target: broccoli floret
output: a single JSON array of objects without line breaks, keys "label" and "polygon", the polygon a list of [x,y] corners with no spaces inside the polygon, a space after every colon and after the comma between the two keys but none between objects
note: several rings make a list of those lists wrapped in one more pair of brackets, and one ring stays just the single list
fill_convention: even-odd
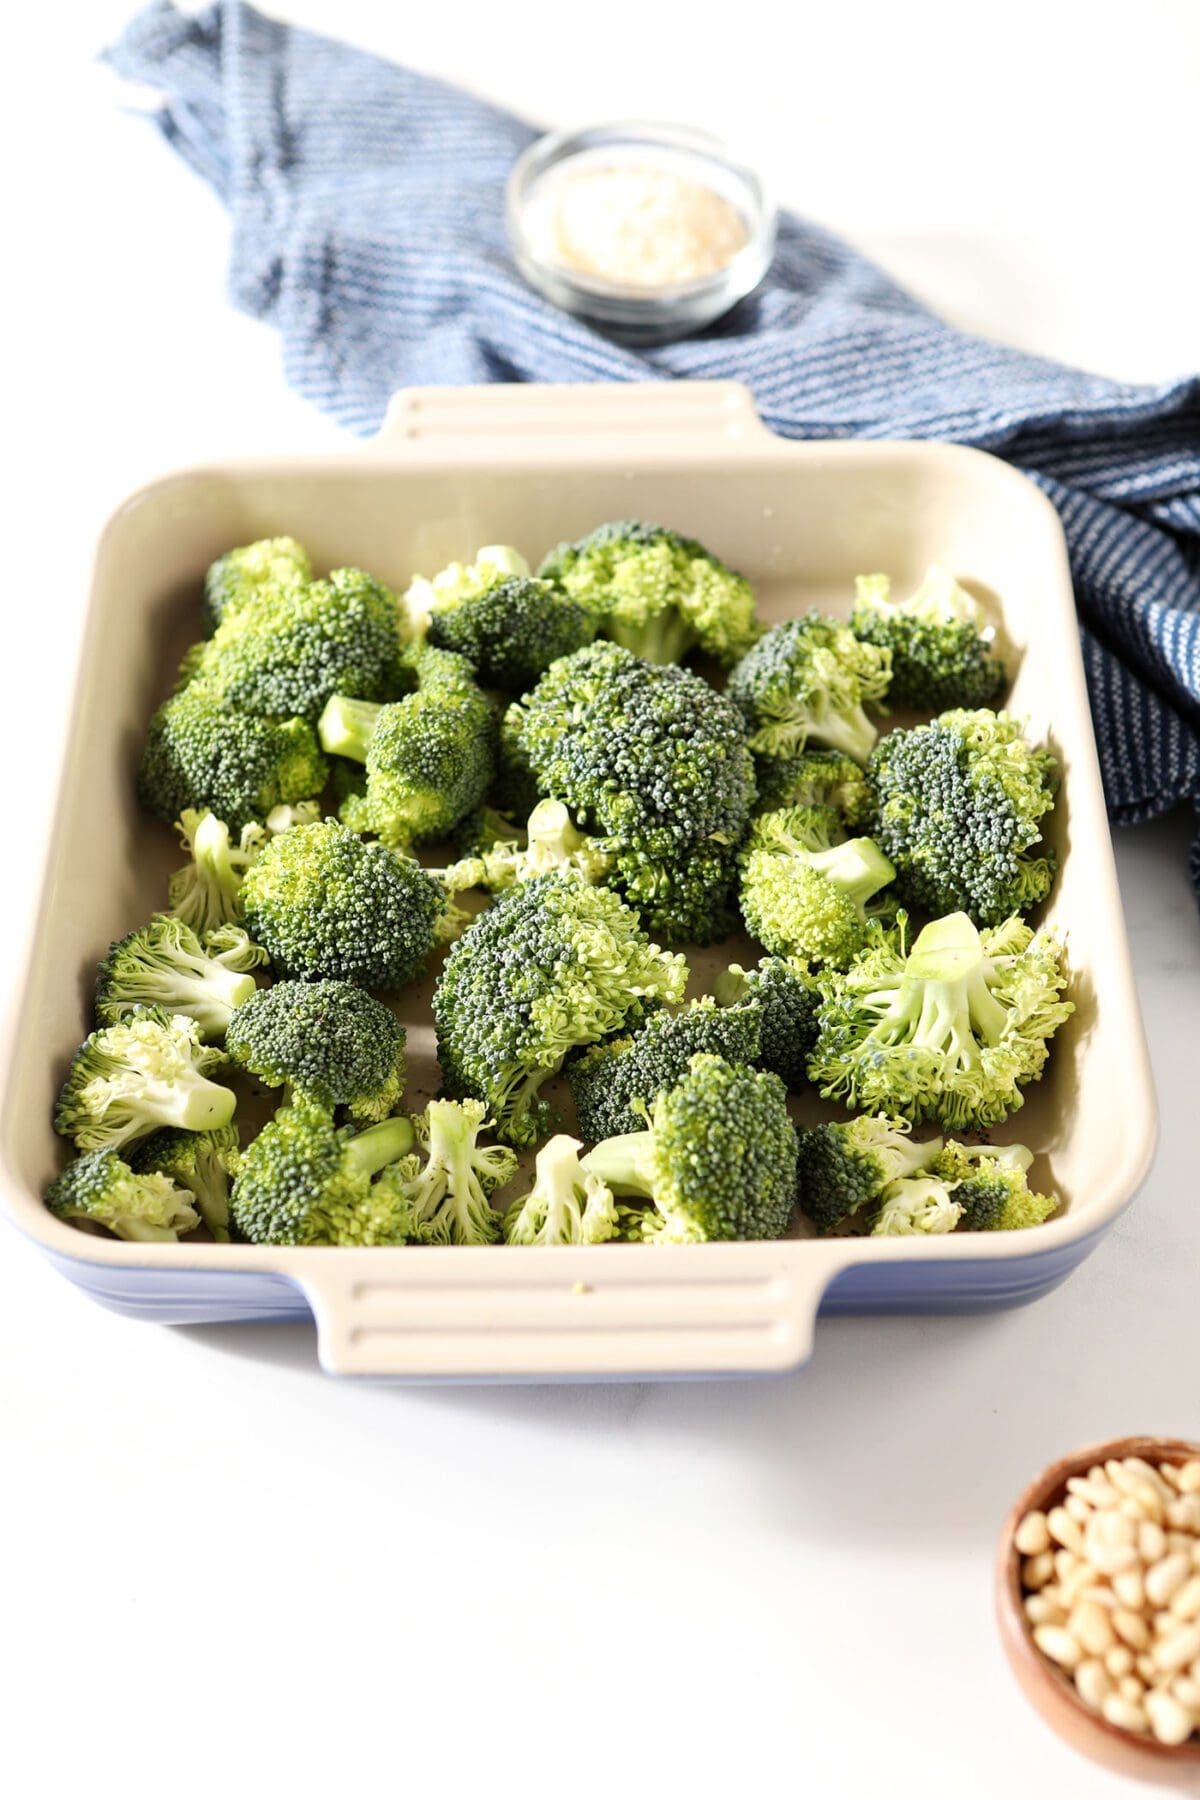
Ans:
[{"label": "broccoli floret", "polygon": [[485,803],[464,817],[454,829],[448,840],[457,860],[477,858],[501,846],[524,847],[527,842],[526,829],[507,813]]},{"label": "broccoli floret", "polygon": [[392,703],[382,705],[335,694],[322,713],[319,730],[322,745],[330,753],[366,764],[363,796],[348,795],[342,809],[343,821],[355,829],[372,832],[393,847],[402,848],[443,838],[457,822],[481,803],[495,771],[496,716],[491,702],[473,682],[470,665],[450,652],[425,648],[407,664],[421,681],[418,691]]},{"label": "broccoli floret", "polygon": [[464,656],[473,663],[483,684],[520,695],[534,684],[552,662],[590,642],[597,632],[595,622],[589,612],[554,582],[531,577],[512,577],[476,596],[436,603],[428,622],[428,642]]},{"label": "broccoli floret", "polygon": [[412,1235],[411,1206],[394,1168],[412,1149],[415,1139],[412,1121],[403,1116],[388,1119],[361,1132],[336,1127],[331,1114],[316,1102],[302,1097],[280,1110],[242,1154],[230,1199],[231,1220],[241,1236],[254,1243],[291,1246],[328,1245],[378,1246],[405,1243]]},{"label": "broccoli floret", "polygon": [[271,840],[247,873],[240,890],[245,923],[253,938],[266,950],[278,974],[306,980],[325,978],[351,981],[368,988],[397,989],[418,976],[434,946],[455,930],[458,920],[441,885],[414,862],[377,843],[366,843],[335,820],[299,826]]},{"label": "broccoli floret", "polygon": [[1075,1008],[1061,997],[1066,982],[1060,943],[1047,932],[1034,933],[1016,917],[982,936],[964,913],[956,913],[927,925],[906,955],[904,914],[893,933],[872,926],[866,950],[844,972],[828,971],[819,978],[823,997],[809,1074],[824,1098],[845,1099],[858,1110],[880,1110],[915,1121],[935,1117],[951,1128],[985,1127],[998,1122],[1023,1104],[1022,1086],[1041,1077],[1049,1039]]},{"label": "broccoli floret", "polygon": [[566,1135],[556,1135],[541,1149],[536,1158],[534,1182],[528,1193],[515,1199],[504,1215],[503,1232],[506,1243],[534,1245],[595,1244],[617,1237],[620,1223],[614,1196],[599,1177],[583,1170],[577,1157],[582,1143]]},{"label": "broccoli floret", "polygon": [[344,694],[372,701],[384,698],[394,686],[400,646],[397,597],[361,570],[344,569],[304,586],[264,587],[220,625],[199,656],[188,655],[183,673],[186,679],[212,693],[225,706],[260,717],[301,717],[315,725],[332,694]]},{"label": "broccoli floret", "polygon": [[753,823],[741,856],[740,904],[747,928],[769,951],[843,966],[862,946],[872,898],[894,878],[894,868],[868,836],[842,841],[841,817],[830,807],[794,807],[760,816]]},{"label": "broccoli floret", "polygon": [[904,1120],[881,1113],[844,1122],[822,1124],[799,1134],[798,1197],[802,1211],[824,1232],[864,1209],[876,1208],[885,1188],[932,1166],[943,1145],[941,1137],[917,1143],[909,1137],[911,1126]]},{"label": "broccoli floret", "polygon": [[550,1113],[538,1090],[560,1067],[569,1051],[605,1038],[640,1016],[647,1002],[681,1000],[688,973],[683,957],[666,953],[648,940],[636,916],[613,892],[557,872],[537,877],[506,892],[469,926],[449,954],[432,998],[439,1056],[449,1094],[484,1099],[495,1118],[497,1135],[510,1143],[531,1144],[548,1129]]},{"label": "broccoli floret", "polygon": [[979,925],[997,925],[1014,912],[1025,912],[1045,898],[1052,884],[1057,862],[1052,850],[1030,854],[1042,840],[1040,821],[1053,808],[1056,789],[1055,760],[1047,751],[1029,746],[1019,721],[1002,712],[949,711],[928,725],[888,733],[873,753],[868,772],[878,802],[873,831],[881,850],[895,864],[897,897],[905,904],[934,915],[963,910]]},{"label": "broccoli floret", "polygon": [[611,840],[612,850],[632,849],[663,863],[714,837],[731,846],[740,842],[755,794],[752,763],[737,710],[705,682],[684,669],[655,666],[615,644],[600,641],[556,662],[524,702],[510,709],[505,729],[543,794],[561,799],[582,829]]},{"label": "broccoli floret", "polygon": [[138,778],[139,799],[151,811],[170,824],[189,809],[213,811],[235,831],[279,805],[320,794],[329,773],[311,725],[299,717],[260,718],[226,706],[202,684],[194,683],[161,705],[151,719]]},{"label": "broccoli floret", "polygon": [[541,874],[558,870],[573,873],[590,882],[603,881],[613,861],[598,841],[576,830],[564,805],[554,799],[540,801],[529,816],[525,830],[514,840],[495,842],[490,847],[460,860],[445,871],[444,880],[449,892],[456,893],[474,886],[498,892]]},{"label": "broccoli floret", "polygon": [[963,1210],[951,1196],[944,1180],[934,1175],[925,1174],[898,1180],[884,1190],[877,1214],[871,1227],[871,1235],[929,1235],[949,1233],[958,1228]]},{"label": "broccoli floret", "polygon": [[1026,1175],[1033,1161],[1032,1152],[1021,1144],[968,1146],[950,1139],[932,1166],[932,1172],[947,1182],[953,1201],[961,1208],[960,1230],[1002,1230],[1023,1229],[1042,1223],[1058,1209],[1057,1197],[1031,1192]]},{"label": "broccoli floret", "polygon": [[264,821],[268,834],[277,835],[297,825],[317,822],[323,816],[321,804],[317,798],[288,804],[280,804],[270,810]]},{"label": "broccoli floret", "polygon": [[560,582],[599,623],[602,633],[633,652],[657,664],[678,663],[696,646],[727,667],[745,653],[757,636],[754,596],[750,584],[695,541],[657,525],[629,520],[606,523],[576,542],[561,544],[545,556],[538,573]]},{"label": "broccoli floret", "polygon": [[869,819],[874,805],[874,798],[863,768],[852,758],[839,751],[813,750],[785,756],[758,756],[755,760],[758,789],[758,812],[769,812],[792,806],[818,807],[829,806],[837,810],[848,828],[858,827]]},{"label": "broccoli floret", "polygon": [[490,1195],[509,1181],[516,1172],[517,1158],[511,1149],[498,1145],[481,1145],[477,1139],[488,1123],[486,1105],[470,1098],[462,1101],[434,1100],[415,1121],[418,1138],[426,1153],[423,1167],[403,1166],[401,1177],[410,1212],[411,1236],[424,1243],[487,1244],[500,1237],[502,1215],[491,1206]]},{"label": "broccoli floret", "polygon": [[233,1123],[215,1130],[199,1132],[176,1129],[162,1129],[134,1147],[130,1154],[130,1167],[140,1175],[157,1174],[165,1176],[189,1193],[213,1239],[218,1242],[229,1242],[229,1193],[232,1178],[236,1175],[240,1158],[238,1129]]},{"label": "broccoli floret", "polygon": [[230,925],[237,919],[240,909],[240,889],[244,874],[268,839],[268,831],[255,821],[243,826],[238,843],[234,845],[228,826],[212,812],[185,809],[175,826],[190,860],[171,875],[168,888],[169,910],[198,933]]},{"label": "broccoli floret", "polygon": [[217,1129],[229,1123],[236,1107],[231,1090],[206,1078],[222,1061],[219,1051],[202,1043],[197,1022],[183,1015],[147,1009],[122,1022],[91,1033],[75,1054],[55,1110],[55,1129],[82,1150],[117,1148],[166,1124],[193,1131]]},{"label": "broccoli floret", "polygon": [[222,1039],[235,1010],[257,992],[254,977],[248,971],[266,960],[265,955],[238,926],[225,927],[203,940],[177,916],[158,914],[144,927],[115,942],[99,966],[95,1000],[96,1018],[101,1025],[112,1025],[149,1006],[191,1016],[204,1039]]},{"label": "broccoli floret", "polygon": [[663,1010],[650,1014],[634,1032],[593,1046],[567,1065],[566,1072],[581,1132],[592,1142],[636,1131],[644,1126],[644,1109],[686,1074],[692,1056],[703,1053],[717,1055],[732,1063],[758,1064],[760,1048],[761,1012],[753,1001],[725,1009],[706,997],[678,1011]]},{"label": "broccoli floret", "polygon": [[219,558],[209,567],[205,579],[203,614],[205,635],[210,636],[225,617],[231,617],[265,587],[291,587],[309,583],[312,573],[310,559],[303,547],[292,538],[281,537],[263,540],[232,550]]},{"label": "broccoli floret", "polygon": [[787,758],[813,742],[842,752],[861,764],[866,762],[878,732],[865,710],[866,703],[881,701],[888,690],[891,671],[889,651],[859,641],[845,624],[812,610],[807,616],[780,623],[767,632],[732,672],[727,692],[744,717],[752,751]]},{"label": "broccoli floret", "polygon": [[293,1092],[314,1099],[328,1109],[345,1105],[354,1120],[379,1120],[394,1112],[404,1091],[406,1031],[386,1006],[349,982],[338,980],[283,980],[258,993],[241,1008],[226,1036],[225,1051],[232,1062],[256,1075],[269,1087],[289,1086]]},{"label": "broccoli floret", "polygon": [[512,578],[528,577],[531,573],[527,560],[512,546],[494,545],[480,548],[472,564],[453,562],[433,577],[414,576],[403,598],[408,627],[413,637],[418,640],[424,637],[435,609],[448,609],[481,596],[497,585]]},{"label": "broccoli floret", "polygon": [[881,574],[858,577],[851,629],[859,640],[891,651],[893,674],[888,699],[901,705],[937,712],[954,707],[983,707],[994,698],[1005,682],[1005,668],[993,651],[994,632],[980,627],[980,604],[946,571],[934,564],[910,599],[893,601],[889,576]]},{"label": "broccoli floret", "polygon": [[46,1206],[58,1217],[80,1225],[103,1227],[119,1238],[137,1242],[173,1242],[199,1225],[200,1217],[191,1204],[192,1195],[161,1173],[136,1173],[111,1149],[94,1149],[78,1157],[50,1183],[45,1193]]},{"label": "broccoli floret", "polygon": [[655,1209],[642,1217],[639,1235],[643,1241],[677,1244],[719,1240],[778,1238],[788,1229],[794,1207],[797,1157],[797,1136],[787,1112],[784,1086],[776,1076],[708,1055],[696,1055],[678,1084],[658,1096],[649,1114],[649,1129],[606,1139],[581,1160],[584,1171],[598,1176],[615,1194],[645,1196]]},{"label": "broccoli floret", "polygon": [[747,971],[734,962],[713,983],[713,993],[719,1007],[736,1007],[747,1000],[756,1004],[760,1013],[760,1048],[757,1056],[730,1060],[750,1061],[778,1075],[791,1092],[799,1092],[806,1084],[806,1063],[816,1038],[817,1013],[822,997],[815,977],[800,963],[777,957],[764,957],[756,968]]},{"label": "broccoli floret", "polygon": [[656,941],[670,947],[686,944],[706,946],[727,938],[737,923],[738,857],[736,847],[715,836],[689,848],[685,853],[665,859],[626,845],[610,850],[610,868],[604,880],[638,911],[646,929]]}]

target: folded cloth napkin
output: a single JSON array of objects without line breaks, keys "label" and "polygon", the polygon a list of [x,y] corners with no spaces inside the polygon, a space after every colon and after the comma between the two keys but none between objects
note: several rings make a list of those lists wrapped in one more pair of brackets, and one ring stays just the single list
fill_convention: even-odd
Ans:
[{"label": "folded cloth napkin", "polygon": [[[157,120],[165,137],[225,200],[233,220],[231,291],[236,304],[278,326],[288,381],[354,432],[377,429],[392,391],[407,384],[735,377],[750,386],[765,423],[788,438],[901,437],[946,439],[995,452],[1030,474],[1058,507],[1069,545],[1090,694],[1110,814],[1120,823],[1150,820],[1186,798],[1200,807],[1200,376],[1150,388],[1108,381],[952,329],[847,244],[790,214],[781,218],[777,254],[765,283],[716,326],[686,341],[645,350],[622,347],[542,300],[518,275],[506,246],[502,188],[513,157],[537,135],[531,126],[450,86],[347,46],[267,19],[236,0],[189,18],[155,0],[107,55],[119,73],[163,93]],[[1200,839],[1192,851],[1192,875],[1200,893]]]}]

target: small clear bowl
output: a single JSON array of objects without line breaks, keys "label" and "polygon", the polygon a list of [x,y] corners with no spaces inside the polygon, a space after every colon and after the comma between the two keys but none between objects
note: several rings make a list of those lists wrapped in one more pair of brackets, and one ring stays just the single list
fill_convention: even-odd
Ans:
[{"label": "small clear bowl", "polygon": [[[514,163],[506,188],[507,227],[515,259],[522,274],[542,294],[566,312],[588,319],[614,337],[629,344],[663,343],[694,333],[723,315],[760,283],[772,260],[775,240],[775,209],[758,174],[735,158],[718,139],[696,129],[634,120],[545,135],[530,146]],[[576,157],[594,165],[610,162],[647,164],[668,169],[714,190],[734,208],[745,226],[747,242],[724,267],[695,279],[654,288],[617,282],[551,261],[540,253],[530,231],[530,205],[542,180]]]}]

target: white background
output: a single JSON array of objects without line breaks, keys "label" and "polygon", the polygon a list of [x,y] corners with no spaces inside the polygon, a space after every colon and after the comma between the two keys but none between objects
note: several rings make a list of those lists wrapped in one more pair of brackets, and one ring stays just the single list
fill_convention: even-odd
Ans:
[{"label": "white background", "polygon": [[[1184,869],[1187,820],[1120,837],[1118,859],[1164,1116],[1162,1153],[1142,1198],[1068,1285],[1029,1310],[982,1319],[825,1322],[811,1367],[777,1383],[455,1391],[353,1390],[319,1376],[308,1327],[159,1329],[109,1316],[70,1288],[10,1231],[0,1232],[1,1671],[0,1779],[14,1795],[361,1791],[691,1794],[792,1790],[817,1797],[1105,1796],[1134,1792],[1063,1750],[1018,1696],[998,1651],[989,1608],[993,1539],[1013,1494],[1044,1461],[1079,1442],[1131,1430],[1200,1435],[1200,1231],[1195,1146],[1200,929]],[[649,4],[404,6],[312,0],[276,9],[470,85],[550,123],[642,113],[687,119],[749,140],[788,202],[843,230],[962,323],[1131,379],[1161,379],[1200,365],[1194,147],[1200,107],[1200,9],[1190,0],[1113,5],[884,3],[684,10]],[[124,22],[124,5],[59,2],[9,13],[3,122],[7,195],[5,439],[9,450],[4,636],[8,838],[0,906],[10,964],[31,908],[35,871],[20,844],[40,833],[83,595],[90,532],[125,489],[169,465],[233,451],[322,448],[340,435],[281,385],[275,339],[224,302],[225,222],[217,202],[135,117],[91,53]]]}]

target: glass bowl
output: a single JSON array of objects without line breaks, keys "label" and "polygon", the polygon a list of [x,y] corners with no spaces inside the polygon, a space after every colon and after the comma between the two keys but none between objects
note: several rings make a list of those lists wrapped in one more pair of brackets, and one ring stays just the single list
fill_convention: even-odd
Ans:
[{"label": "glass bowl", "polygon": [[[507,227],[516,263],[527,280],[558,307],[592,322],[620,341],[633,344],[664,343],[697,331],[720,317],[758,285],[771,263],[775,239],[775,210],[756,171],[739,161],[715,136],[682,126],[633,120],[549,134],[535,141],[513,164],[506,190]],[[653,288],[615,281],[553,261],[541,251],[531,225],[531,205],[543,180],[575,159],[586,165],[633,164],[663,169],[710,188],[733,207],[746,229],[746,242],[726,265],[694,279]]]}]

